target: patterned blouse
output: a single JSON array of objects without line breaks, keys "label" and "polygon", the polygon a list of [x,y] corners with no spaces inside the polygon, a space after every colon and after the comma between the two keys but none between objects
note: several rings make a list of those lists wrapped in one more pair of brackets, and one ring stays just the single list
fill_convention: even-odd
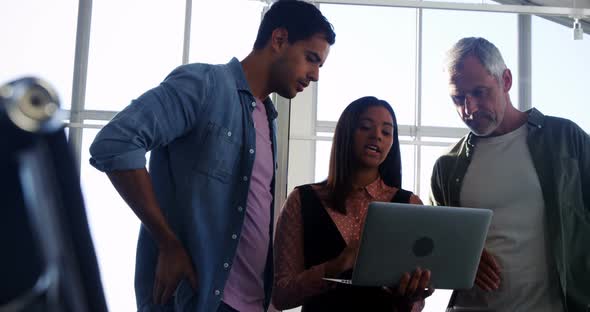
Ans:
[{"label": "patterned blouse", "polygon": [[[308,297],[320,294],[336,286],[336,284],[322,279],[325,275],[325,263],[314,266],[306,270],[304,266],[303,228],[301,210],[300,192],[296,188],[289,195],[281,211],[276,228],[274,247],[274,278],[273,301],[281,302],[288,306],[298,306],[303,304]],[[329,190],[325,184],[312,186],[347,244],[352,241],[359,240],[367,213],[369,203],[373,201],[390,201],[399,189],[384,184],[383,179],[379,178],[367,186],[354,190],[345,201],[346,215],[340,213],[328,207]],[[415,194],[410,197],[410,204],[423,204]],[[424,305],[416,303],[411,311],[420,311]]]}]

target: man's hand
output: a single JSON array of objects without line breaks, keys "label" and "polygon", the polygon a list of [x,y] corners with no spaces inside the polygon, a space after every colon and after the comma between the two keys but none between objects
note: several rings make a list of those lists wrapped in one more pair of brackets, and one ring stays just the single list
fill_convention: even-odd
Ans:
[{"label": "man's hand", "polygon": [[191,259],[171,228],[163,214],[155,195],[151,178],[146,168],[127,170],[113,171],[106,173],[119,193],[136,214],[152,236],[159,250],[153,290],[153,303],[158,304],[165,304],[174,293],[181,279],[186,277],[196,291],[197,284],[196,274],[193,268]]},{"label": "man's hand", "polygon": [[483,290],[488,291],[496,290],[499,288],[501,279],[500,278],[500,268],[494,256],[490,253],[484,248],[481,256],[475,281],[475,284]]},{"label": "man's hand", "polygon": [[196,273],[193,267],[191,259],[182,245],[179,241],[175,242],[159,249],[153,293],[153,300],[155,304],[165,304],[172,296],[182,278],[187,278],[191,285],[194,291],[197,289],[197,282]]}]

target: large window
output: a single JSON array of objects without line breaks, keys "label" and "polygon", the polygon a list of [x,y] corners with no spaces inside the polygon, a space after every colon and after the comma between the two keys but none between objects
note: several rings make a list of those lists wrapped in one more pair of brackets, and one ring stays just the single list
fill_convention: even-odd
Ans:
[{"label": "large window", "polygon": [[[320,72],[320,79],[295,98],[290,106],[289,158],[288,167],[281,175],[288,175],[288,192],[298,185],[327,178],[330,151],[335,124],[344,108],[352,101],[362,96],[371,95],[387,100],[395,110],[398,120],[402,150],[403,187],[416,193],[427,203],[432,165],[447,147],[458,140],[467,130],[457,115],[449,98],[443,63],[446,51],[460,38],[468,36],[485,37],[497,45],[513,75],[512,102],[518,107],[518,54],[519,38],[516,14],[367,6],[360,0],[358,5],[325,4],[315,1],[334,27],[338,36],[325,65]],[[241,60],[252,50],[261,15],[269,0],[222,0],[192,1],[190,36],[185,36],[186,1],[93,0],[90,32],[80,38],[90,38],[89,60],[80,60],[80,65],[88,64],[83,107],[80,123],[69,126],[82,132],[82,143],[73,140],[77,152],[81,152],[81,182],[108,305],[111,311],[136,311],[133,282],[136,243],[140,222],[116,192],[105,175],[88,164],[88,149],[99,128],[113,114],[93,111],[119,111],[144,92],[157,85],[175,68],[183,63],[183,48],[189,45],[188,62],[227,63],[234,56]],[[73,81],[78,4],[76,0],[48,1],[0,1],[0,27],[2,36],[0,84],[27,75],[44,78],[57,89],[64,108],[71,108],[72,86],[84,81]],[[585,76],[590,72],[590,37],[586,34],[583,41],[574,41],[571,29],[538,17],[532,17],[532,104],[544,113],[569,118],[590,132],[590,115],[583,114],[588,80]],[[444,311],[451,292],[439,289],[427,302],[425,311]],[[489,0],[457,0],[457,2],[495,4]]]},{"label": "large window", "polygon": [[584,34],[583,40],[573,40],[573,34],[572,29],[538,17],[534,17],[532,23],[532,106],[538,108],[542,113],[571,119],[583,128],[586,132],[590,133],[590,114],[584,113],[588,105],[588,87],[590,79],[586,76],[590,74],[590,35]]},{"label": "large window", "polygon": [[78,0],[50,1],[20,0],[18,1],[0,1],[0,31],[2,43],[0,49],[0,84],[26,76],[38,77],[50,82],[58,94],[63,108],[69,108],[71,102],[77,15],[78,11]]},{"label": "large window", "polygon": [[184,1],[170,1],[164,2],[135,0],[131,1],[102,0],[93,2],[86,98],[85,109],[119,111],[144,92],[158,85],[171,70],[182,63]]},{"label": "large window", "polygon": [[416,9],[403,9],[348,5],[334,5],[322,4],[320,8],[322,12],[334,26],[337,34],[336,43],[332,48],[324,67],[320,73],[320,81],[318,85],[317,108],[317,120],[336,121],[345,107],[354,100],[360,97],[370,95],[386,100],[394,107],[399,123],[414,124],[416,47]]},{"label": "large window", "polygon": [[216,0],[212,1],[193,1],[193,9],[191,27],[191,47],[189,61],[194,62],[221,64],[228,63],[233,56],[241,60],[251,51],[256,37],[260,20],[265,3],[261,1],[227,0]]},{"label": "large window", "polygon": [[[424,10],[423,19],[422,62],[422,125],[453,127],[465,127],[455,111],[449,97],[448,88],[448,80],[444,71],[444,61],[446,52],[455,42],[464,37],[484,37],[496,45],[501,52],[507,65],[511,69],[513,76],[513,85],[518,86],[517,45],[517,15],[501,13],[473,12],[438,10]],[[511,98],[516,107],[518,97],[517,88],[513,88],[511,92]]]}]

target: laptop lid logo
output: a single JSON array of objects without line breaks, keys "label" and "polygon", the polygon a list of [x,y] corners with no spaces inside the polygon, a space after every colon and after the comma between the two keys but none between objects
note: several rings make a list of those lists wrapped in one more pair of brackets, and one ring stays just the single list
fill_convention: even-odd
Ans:
[{"label": "laptop lid logo", "polygon": [[418,239],[414,242],[413,247],[412,249],[415,256],[420,257],[425,257],[431,254],[434,248],[434,242],[431,238],[427,237],[423,237]]}]

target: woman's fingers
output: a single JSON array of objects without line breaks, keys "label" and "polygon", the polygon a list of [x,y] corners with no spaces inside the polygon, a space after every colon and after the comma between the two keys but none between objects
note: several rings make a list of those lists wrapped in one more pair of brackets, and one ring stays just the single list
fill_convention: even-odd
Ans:
[{"label": "woman's fingers", "polygon": [[410,280],[410,274],[408,273],[404,273],[401,278],[399,283],[398,290],[398,294],[401,296],[405,296],[409,286]]}]

